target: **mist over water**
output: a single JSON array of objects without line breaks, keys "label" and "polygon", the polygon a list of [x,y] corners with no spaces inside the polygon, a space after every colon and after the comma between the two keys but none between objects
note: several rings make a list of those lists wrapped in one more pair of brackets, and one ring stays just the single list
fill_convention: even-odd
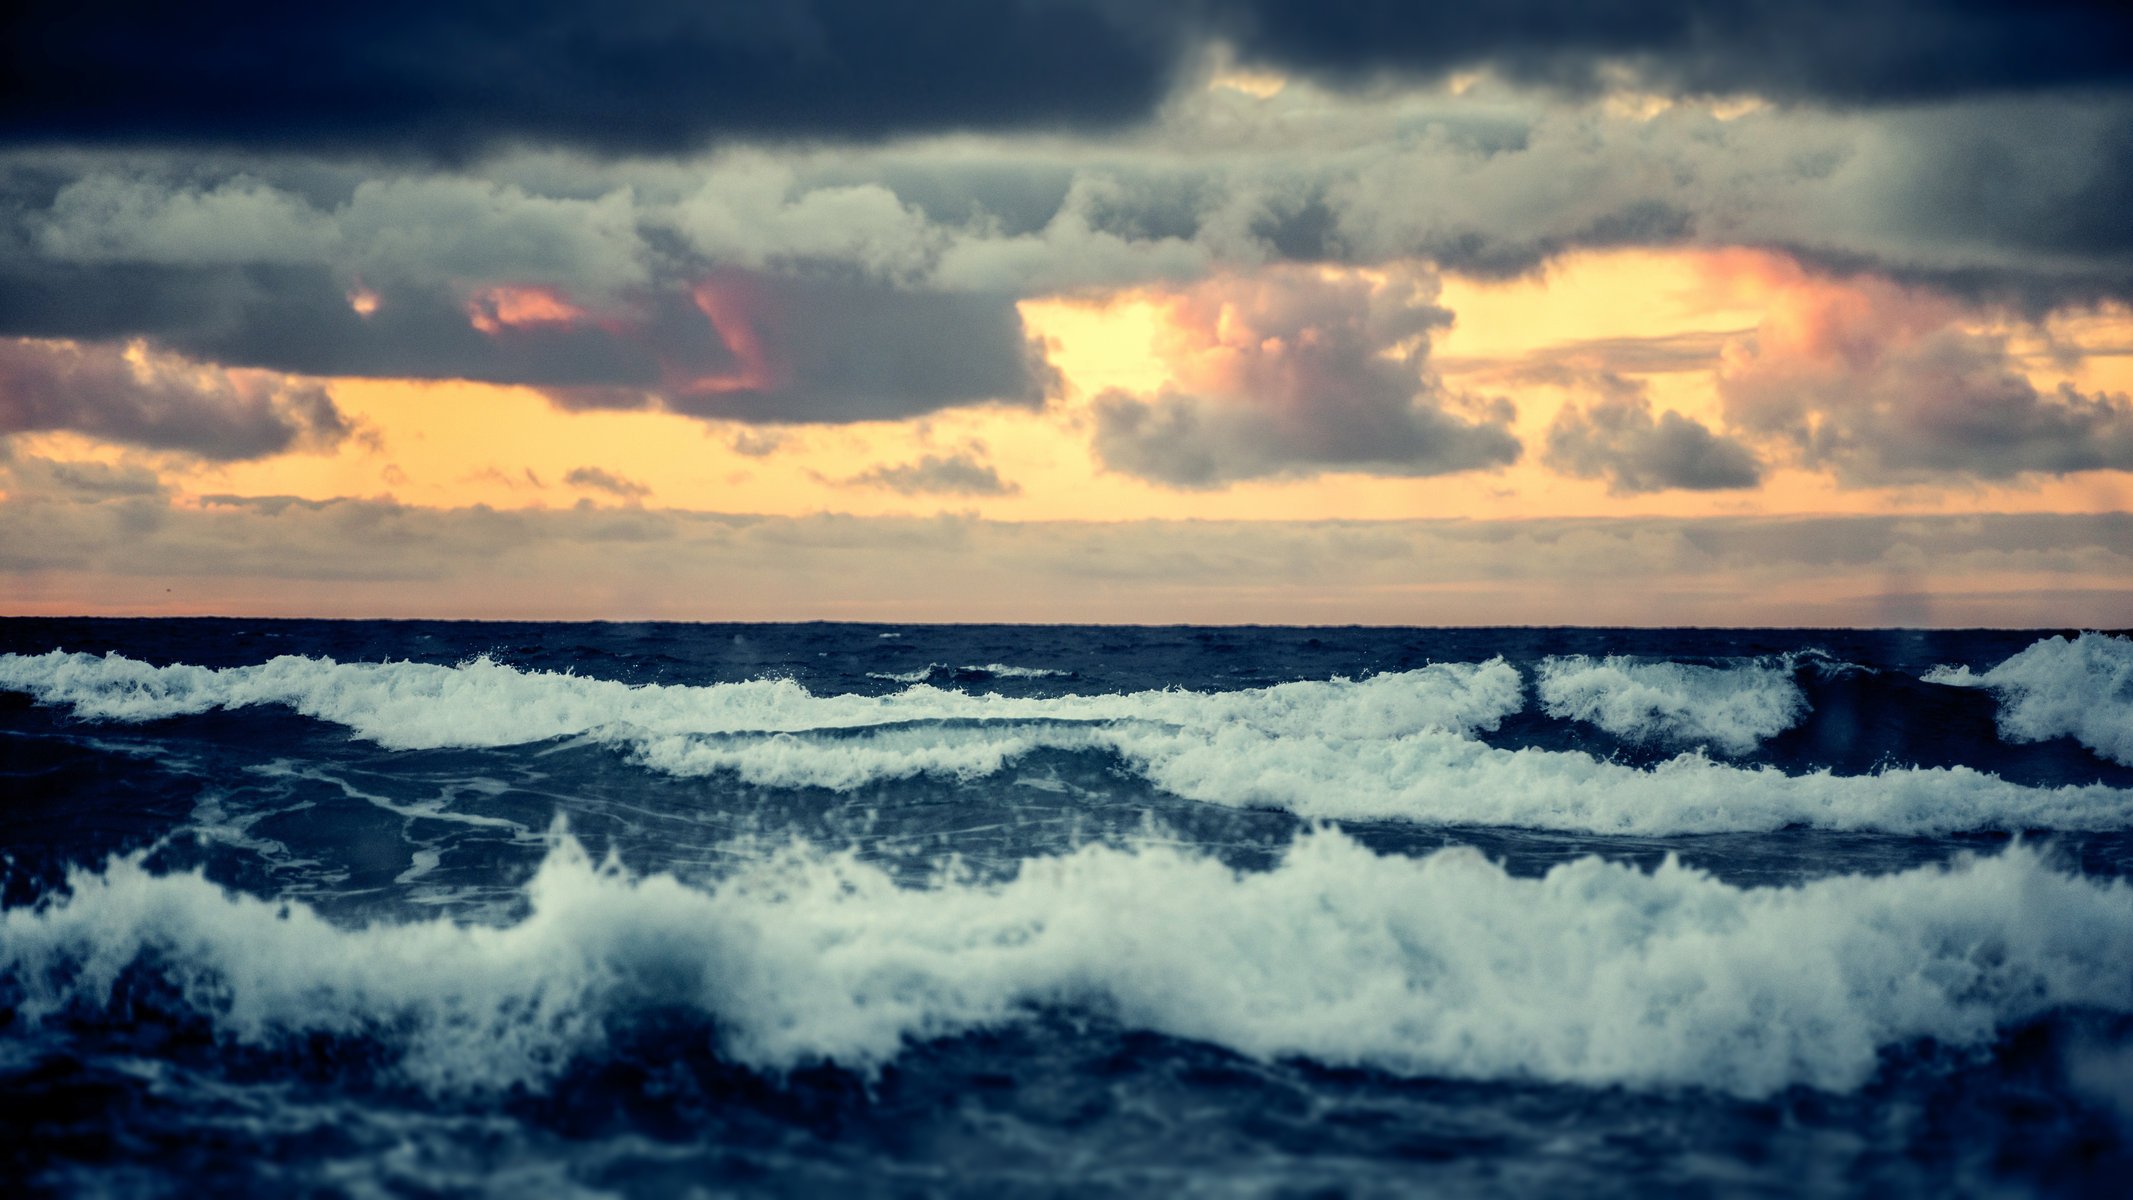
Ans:
[{"label": "mist over water", "polygon": [[2133,1166],[2133,642],[2107,633],[2007,632],[1244,629],[0,620],[0,761],[8,858],[0,914],[0,1173],[41,1192],[447,1194],[1339,1192],[1343,1194],[1841,1190],[2103,1194]]}]

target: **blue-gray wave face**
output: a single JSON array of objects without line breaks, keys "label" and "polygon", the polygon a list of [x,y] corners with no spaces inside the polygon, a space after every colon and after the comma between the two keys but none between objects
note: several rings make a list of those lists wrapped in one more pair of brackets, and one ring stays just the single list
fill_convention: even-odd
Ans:
[{"label": "blue-gray wave face", "polygon": [[1731,1190],[2085,1191],[2133,1173],[2133,641],[2112,634],[604,625],[0,620],[0,813],[8,856],[0,924],[0,1173],[45,1190],[115,1193],[944,1192]]}]

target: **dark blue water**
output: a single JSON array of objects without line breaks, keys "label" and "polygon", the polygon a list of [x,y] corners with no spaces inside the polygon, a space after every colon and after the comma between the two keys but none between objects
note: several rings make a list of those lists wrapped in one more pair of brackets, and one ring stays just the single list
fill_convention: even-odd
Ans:
[{"label": "dark blue water", "polygon": [[0,619],[0,1182],[11,1194],[1129,1194],[1686,1193],[2121,1194],[2133,1161],[2133,642],[2102,633],[772,626]]}]

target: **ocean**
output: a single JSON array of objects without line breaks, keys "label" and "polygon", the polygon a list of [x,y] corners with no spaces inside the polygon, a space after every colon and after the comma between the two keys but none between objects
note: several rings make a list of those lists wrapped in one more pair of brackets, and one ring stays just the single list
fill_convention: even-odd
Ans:
[{"label": "ocean", "polygon": [[913,626],[9,619],[0,622],[0,1189],[19,1196],[1182,1195],[2125,1195],[2133,1151],[2133,639],[2100,632]]}]

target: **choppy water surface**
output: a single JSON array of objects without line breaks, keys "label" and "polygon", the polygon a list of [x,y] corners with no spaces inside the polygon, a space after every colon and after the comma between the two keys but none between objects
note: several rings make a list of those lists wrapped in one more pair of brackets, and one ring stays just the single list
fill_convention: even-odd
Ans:
[{"label": "choppy water surface", "polygon": [[0,620],[0,1140],[0,1177],[41,1192],[104,1194],[1248,1194],[1798,1192],[2115,1194],[2133,1170],[2133,640],[2104,633],[732,626]]}]

